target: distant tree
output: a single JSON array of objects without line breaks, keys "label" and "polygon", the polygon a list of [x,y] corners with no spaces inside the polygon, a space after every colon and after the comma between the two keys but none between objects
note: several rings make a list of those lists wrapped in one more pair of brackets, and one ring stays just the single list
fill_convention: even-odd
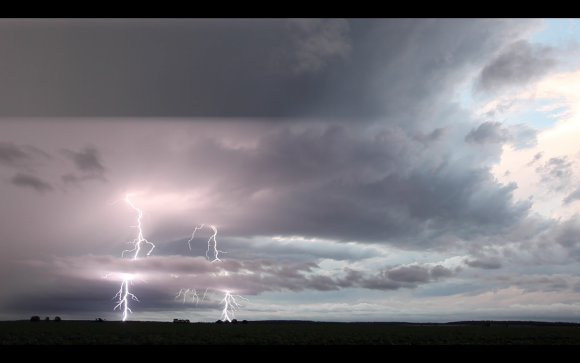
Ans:
[{"label": "distant tree", "polygon": [[31,322],[36,322],[40,321],[40,317],[38,316],[32,316],[30,319]]},{"label": "distant tree", "polygon": [[186,318],[185,323],[190,323],[190,321],[191,320],[187,319]]},{"label": "distant tree", "polygon": [[228,320],[225,320],[224,323],[228,324],[232,323]]},{"label": "distant tree", "polygon": [[248,324],[248,321],[247,320],[243,320],[242,323],[243,324]]},{"label": "distant tree", "polygon": [[56,322],[60,322],[61,320],[62,319],[58,316],[56,316],[54,320]]},{"label": "distant tree", "polygon": [[214,323],[218,324],[222,324],[223,322],[224,321],[218,320]]},{"label": "distant tree", "polygon": [[43,320],[46,321],[50,321],[49,317],[47,317]]},{"label": "distant tree", "polygon": [[105,321],[101,318],[97,318],[96,317],[95,322],[103,322]]},{"label": "distant tree", "polygon": [[234,319],[230,322],[233,324],[237,324],[238,323],[237,319]]}]

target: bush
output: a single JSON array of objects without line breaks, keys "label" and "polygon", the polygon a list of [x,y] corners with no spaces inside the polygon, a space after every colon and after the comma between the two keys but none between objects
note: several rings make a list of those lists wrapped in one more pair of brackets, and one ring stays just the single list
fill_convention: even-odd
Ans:
[{"label": "bush", "polygon": [[248,321],[247,320],[243,320],[242,323],[243,324],[248,324]]},{"label": "bush", "polygon": [[223,322],[224,321],[218,320],[214,323],[218,324],[222,324]]},{"label": "bush", "polygon": [[234,319],[230,322],[233,324],[237,324],[238,323],[237,319]]},{"label": "bush", "polygon": [[61,320],[62,319],[58,316],[57,315],[54,319],[55,322],[60,322]]},{"label": "bush", "polygon": [[32,316],[30,319],[31,322],[36,322],[40,321],[40,317],[38,316]]}]

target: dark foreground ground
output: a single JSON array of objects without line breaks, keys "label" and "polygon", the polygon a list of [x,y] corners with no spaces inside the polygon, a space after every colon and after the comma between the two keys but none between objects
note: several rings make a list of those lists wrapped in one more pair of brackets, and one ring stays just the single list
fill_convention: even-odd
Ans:
[{"label": "dark foreground ground", "polygon": [[397,344],[446,345],[501,344],[522,345],[555,344],[576,345],[580,344],[580,327],[568,326],[538,326],[522,324],[507,325],[503,323],[460,325],[455,324],[423,325],[418,324],[410,325],[350,323],[341,324],[323,323],[304,323],[300,324],[280,323],[221,324],[201,323],[180,324],[152,322],[105,322],[101,323],[76,321],[48,322],[14,321],[16,322],[0,322],[0,345],[21,344],[129,344],[133,345],[170,344],[245,344],[253,345],[290,344],[312,344],[339,345],[362,344],[386,345]]}]

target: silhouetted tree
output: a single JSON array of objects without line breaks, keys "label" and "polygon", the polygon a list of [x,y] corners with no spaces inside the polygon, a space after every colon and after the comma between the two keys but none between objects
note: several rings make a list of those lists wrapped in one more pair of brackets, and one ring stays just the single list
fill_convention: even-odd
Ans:
[{"label": "silhouetted tree", "polygon": [[32,316],[30,319],[31,322],[36,322],[40,321],[40,317],[38,316]]},{"label": "silhouetted tree", "polygon": [[56,322],[60,322],[61,320],[62,319],[58,316],[56,316],[54,320]]},{"label": "silhouetted tree", "polygon": [[247,320],[243,320],[242,323],[243,324],[248,324],[248,321]]},{"label": "silhouetted tree", "polygon": [[214,323],[218,324],[222,324],[223,322],[224,321],[218,320]]},{"label": "silhouetted tree", "polygon": [[237,319],[234,319],[230,322],[233,324],[237,324],[238,323]]},{"label": "silhouetted tree", "polygon": [[47,317],[43,320],[47,321],[50,321],[49,317]]}]

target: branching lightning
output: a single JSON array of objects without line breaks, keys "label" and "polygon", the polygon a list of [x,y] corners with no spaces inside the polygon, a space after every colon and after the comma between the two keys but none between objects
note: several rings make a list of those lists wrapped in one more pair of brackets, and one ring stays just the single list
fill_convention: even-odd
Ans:
[{"label": "branching lightning", "polygon": [[197,306],[199,302],[199,298],[196,292],[196,289],[188,289],[184,291],[181,289],[175,299],[176,301],[179,297],[179,296],[183,294],[183,303],[187,302],[186,301],[187,296],[188,292],[192,291],[192,303],[195,302],[197,308]]},{"label": "branching lightning", "polygon": [[118,303],[114,309],[115,311],[118,307],[123,313],[123,321],[125,321],[127,317],[128,312],[132,312],[129,307],[128,300],[129,295],[133,300],[140,302],[135,295],[129,292],[129,283],[130,281],[132,286],[132,280],[125,278],[122,283],[119,291],[113,298],[119,297]]},{"label": "branching lightning", "polygon": [[136,195],[132,193],[127,195],[125,199],[127,203],[129,203],[132,207],[134,209],[138,212],[138,226],[130,226],[139,230],[137,238],[132,241],[126,243],[132,243],[135,247],[131,250],[124,250],[122,253],[122,258],[125,252],[131,252],[135,251],[135,255],[133,256],[133,260],[137,260],[138,255],[141,248],[141,241],[149,244],[152,246],[147,255],[150,255],[155,246],[153,243],[147,240],[143,236],[143,232],[141,226],[142,225],[141,220],[144,212],[133,205],[128,197]]},{"label": "branching lightning", "polygon": [[[154,244],[143,237],[142,222],[141,222],[144,212],[138,208],[130,201],[129,197],[136,195],[131,193],[126,195],[124,200],[134,209],[138,212],[137,225],[130,227],[138,228],[138,236],[132,241],[127,243],[133,244],[134,248],[130,250],[124,250],[121,255],[122,259],[125,252],[135,252],[135,253],[132,259],[134,261],[138,259],[138,256],[141,249],[141,243],[144,242],[152,246],[147,255],[150,255],[155,247]],[[117,304],[114,308],[115,311],[118,307],[123,313],[123,321],[125,321],[129,313],[133,313],[129,306],[129,297],[133,300],[139,302],[138,298],[133,294],[129,292],[129,283],[133,285],[132,275],[131,277],[124,277],[122,281],[120,289],[112,299],[118,298]],[[101,278],[107,278],[113,273],[109,273]],[[120,199],[108,205],[112,205],[123,199]],[[143,282],[147,283],[145,280],[141,279]]]},{"label": "branching lightning", "polygon": [[[235,298],[237,297],[244,300],[249,301],[249,300],[239,295],[233,295],[227,290],[224,297],[219,304],[224,304],[224,308],[222,311],[222,315],[220,319],[223,321],[231,321],[235,316],[235,311],[242,305],[237,302]],[[219,253],[227,253],[217,249],[217,242],[216,238],[217,234],[217,228],[214,226],[208,226],[213,230],[213,234],[208,240],[208,247],[206,251],[206,259],[212,263],[217,261],[222,262],[219,258]],[[192,290],[188,289],[185,292],[182,288],[175,298],[176,301],[183,294],[183,303],[185,303],[187,298],[187,293]],[[191,243],[194,238],[196,231],[203,228],[204,224],[199,227],[195,227],[191,237],[187,242],[191,251]],[[199,299],[194,288],[193,291],[192,302],[196,301],[196,307],[198,306]],[[209,259],[209,254],[212,247],[212,240],[213,242],[213,250],[214,260]],[[209,289],[207,287],[201,300],[203,302]],[[216,291],[214,290],[209,300],[211,300]],[[228,276],[228,272],[224,270],[225,276]]]},{"label": "branching lightning", "polygon": [[[214,231],[213,235],[209,238],[208,243],[208,247],[206,253],[206,257],[209,261],[210,259],[208,255],[210,251],[211,247],[211,243],[213,239],[213,245],[214,259],[210,262],[221,261],[218,257],[219,253],[227,253],[225,252],[217,249],[217,241],[216,239],[217,231],[216,227],[212,226],[208,226]],[[204,224],[203,224],[199,227],[195,227],[195,228],[190,239],[189,241],[188,239],[188,244],[191,251],[191,242],[194,238],[195,232],[198,230],[203,228]]]},{"label": "branching lightning", "polygon": [[235,296],[236,297],[249,301],[249,300],[239,295],[231,295],[227,290],[224,297],[220,303],[224,303],[224,308],[222,311],[221,321],[226,321],[226,320],[231,322],[231,319],[235,318],[235,313],[238,307],[243,306],[235,300]]}]

